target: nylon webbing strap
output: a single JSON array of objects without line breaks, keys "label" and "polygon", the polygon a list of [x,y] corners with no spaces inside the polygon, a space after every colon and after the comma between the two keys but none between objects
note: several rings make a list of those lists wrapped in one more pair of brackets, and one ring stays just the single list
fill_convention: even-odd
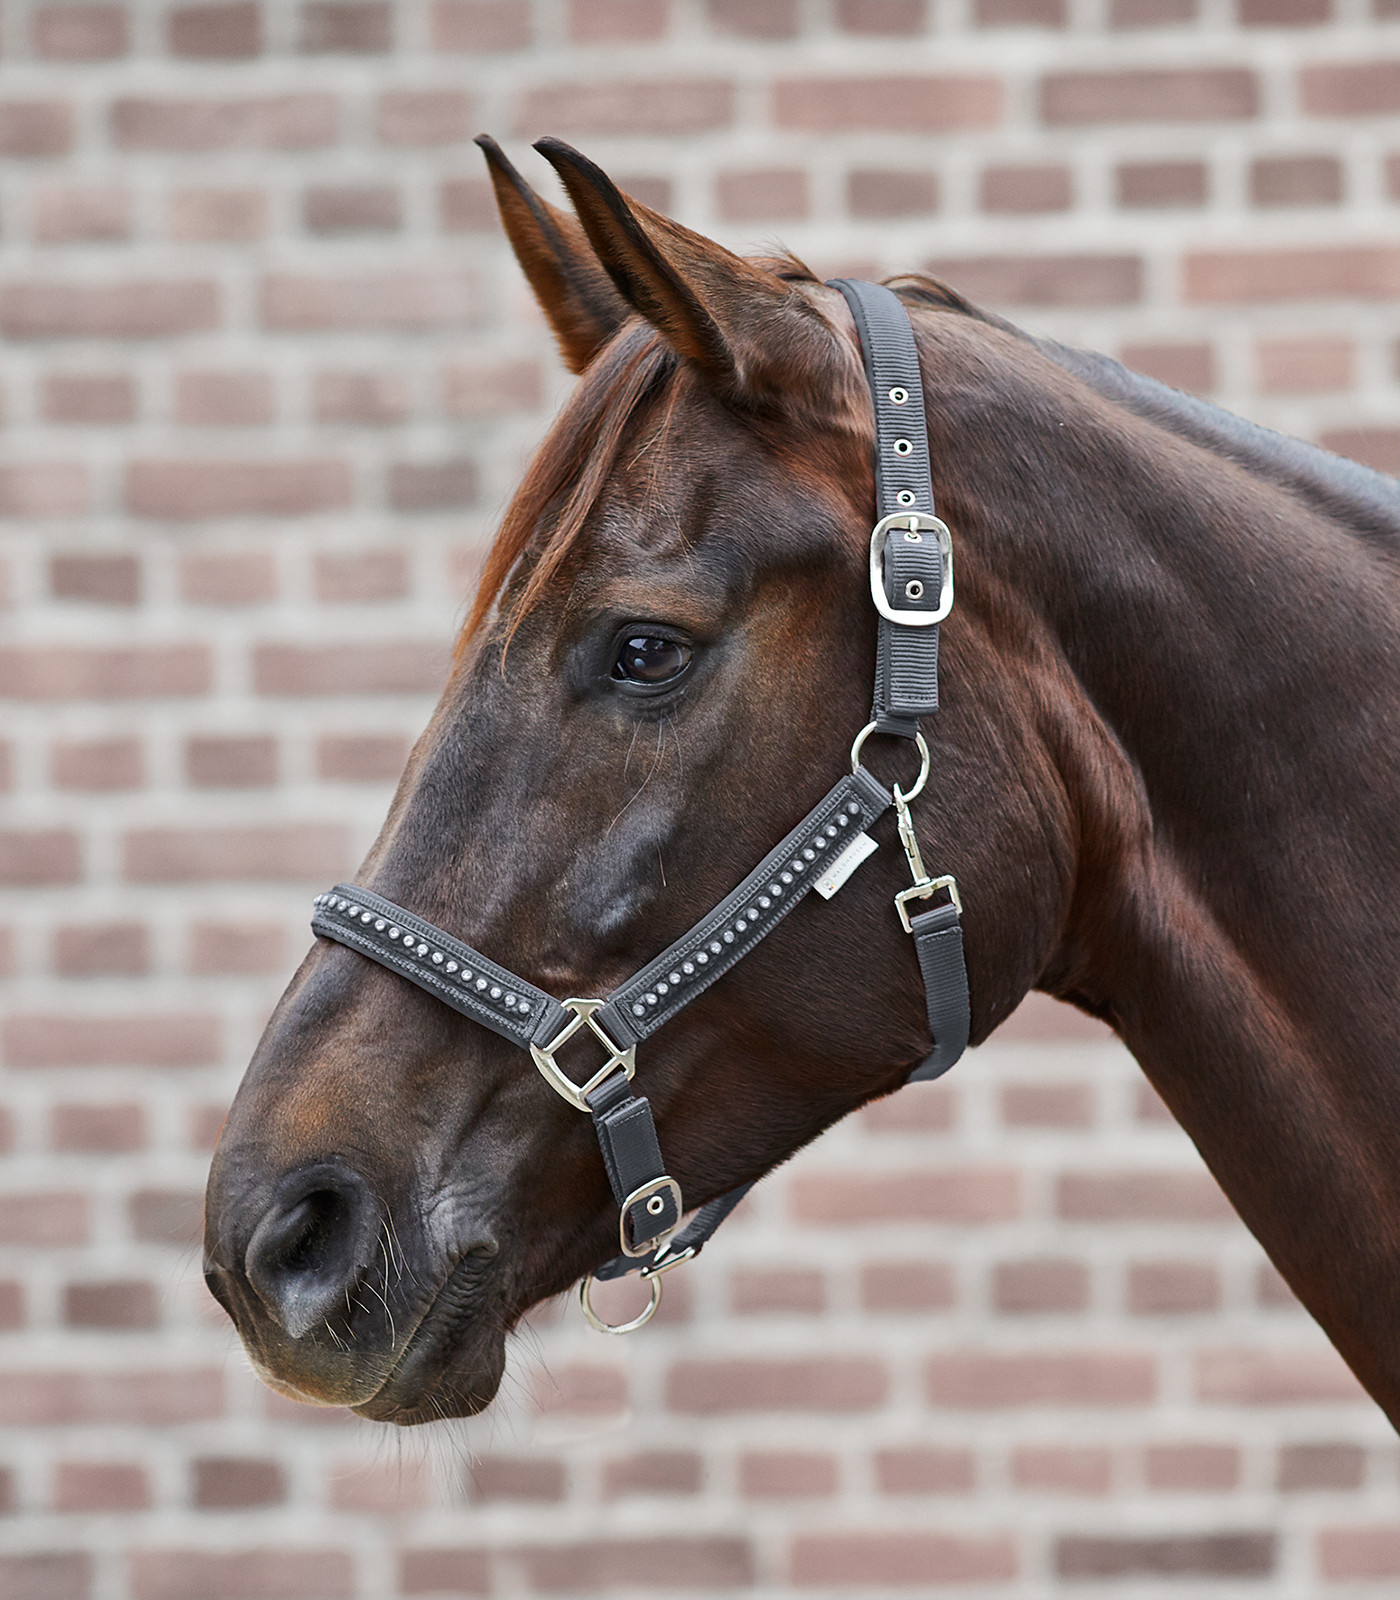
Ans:
[{"label": "nylon webbing strap", "polygon": [[[896,294],[882,286],[860,280],[836,279],[829,282],[846,298],[856,323],[873,400],[876,429],[876,520],[914,510],[931,518],[935,515],[922,386],[917,351],[908,316]],[[938,626],[902,625],[879,616],[878,647],[872,719],[879,731],[913,738],[920,718],[937,710]],[[943,564],[938,542],[927,533],[913,540],[895,529],[884,544],[884,594],[892,610],[936,612],[942,592]]]},{"label": "nylon webbing strap", "polygon": [[957,908],[952,904],[946,904],[912,918],[910,924],[925,989],[928,1021],[935,1048],[928,1058],[911,1072],[906,1082],[927,1081],[940,1076],[955,1064],[968,1045],[970,1021],[969,997],[961,928]]},{"label": "nylon webbing strap", "polygon": [[668,1260],[697,1256],[715,1232],[759,1180],[751,1180],[701,1206],[686,1226],[664,1249],[645,1261],[620,1255],[594,1271],[593,1277],[603,1280],[615,1279],[640,1268],[655,1265],[663,1254]]},{"label": "nylon webbing strap", "polygon": [[402,976],[454,1009],[519,1045],[526,1046],[533,1040],[554,1038],[569,1016],[557,1001],[438,928],[382,897],[352,885],[340,884],[314,901],[312,931],[351,947]]}]

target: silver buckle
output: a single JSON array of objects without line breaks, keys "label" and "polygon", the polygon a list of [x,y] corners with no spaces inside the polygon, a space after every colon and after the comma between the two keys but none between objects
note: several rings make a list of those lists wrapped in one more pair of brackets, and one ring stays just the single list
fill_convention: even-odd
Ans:
[{"label": "silver buckle", "polygon": [[952,904],[961,917],[963,908],[955,878],[949,874],[935,879],[925,879],[896,894],[895,903],[904,931],[912,933],[911,919],[906,908],[906,901],[926,899],[945,889]]},{"label": "silver buckle", "polygon": [[[912,627],[930,627],[946,618],[952,609],[954,594],[951,534],[945,523],[937,517],[919,512],[901,511],[882,518],[872,530],[870,549],[870,583],[872,598],[878,613],[891,622]],[[925,532],[934,533],[942,559],[942,582],[938,607],[933,611],[914,611],[894,609],[886,598],[884,580],[884,549],[892,529],[902,529],[918,543]]]},{"label": "silver buckle", "polygon": [[[572,998],[562,1001],[563,1008],[573,1013],[572,1018],[547,1046],[529,1045],[534,1063],[551,1087],[578,1110],[591,1114],[586,1097],[621,1066],[629,1082],[635,1074],[635,1046],[623,1049],[614,1042],[594,1019],[594,1013],[606,1003],[602,1000]],[[556,1052],[581,1029],[586,1027],[609,1053],[608,1061],[583,1084],[577,1084],[563,1073],[555,1059]]]},{"label": "silver buckle", "polygon": [[[635,1189],[623,1202],[619,1227],[622,1253],[634,1258],[661,1252],[680,1226],[683,1212],[682,1194],[678,1182],[669,1176],[663,1176]],[[651,1197],[659,1198],[668,1191],[675,1205],[676,1221],[670,1228],[650,1237],[639,1247],[628,1243],[627,1224],[628,1214],[634,1205]],[[658,1213],[664,1209],[664,1202],[656,1208]]]}]

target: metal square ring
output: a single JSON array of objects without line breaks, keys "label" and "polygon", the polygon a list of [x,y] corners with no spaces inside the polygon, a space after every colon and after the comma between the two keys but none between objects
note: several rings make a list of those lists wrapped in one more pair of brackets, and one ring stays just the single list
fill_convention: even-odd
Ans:
[{"label": "metal square ring", "polygon": [[[573,1013],[572,1018],[546,1047],[530,1044],[531,1055],[539,1071],[552,1088],[578,1110],[591,1114],[586,1097],[621,1066],[630,1082],[635,1072],[635,1046],[622,1050],[594,1019],[594,1013],[607,1002],[596,999],[569,998],[562,1002],[563,1008]],[[609,1053],[609,1060],[583,1083],[579,1085],[566,1076],[555,1059],[556,1052],[585,1026]]]}]

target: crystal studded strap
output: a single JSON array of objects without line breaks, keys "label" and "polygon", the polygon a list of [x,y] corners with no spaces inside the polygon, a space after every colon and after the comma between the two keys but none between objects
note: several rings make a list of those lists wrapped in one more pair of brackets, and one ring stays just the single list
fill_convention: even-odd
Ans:
[{"label": "crystal studded strap", "polygon": [[311,928],[315,933],[349,946],[409,980],[456,1011],[480,1023],[521,1047],[555,1037],[569,1015],[554,999],[435,926],[387,900],[357,886],[342,884],[316,899]]},{"label": "crystal studded strap", "polygon": [[[935,513],[921,375],[913,333],[906,311],[896,295],[883,286],[855,279],[834,279],[827,285],[840,291],[849,304],[857,326],[873,400],[876,426],[876,521],[912,511],[932,520]],[[918,719],[937,710],[938,624],[906,625],[880,615],[873,720],[878,731],[912,738],[918,730]],[[945,577],[939,540],[932,531],[905,533],[895,527],[883,546],[884,595],[890,609],[911,613],[938,611]]]},{"label": "crystal studded strap", "polygon": [[643,1041],[738,962],[782,920],[856,836],[894,803],[888,791],[863,767],[839,781],[790,834],[704,919],[617,989],[594,1017],[623,1047]]}]

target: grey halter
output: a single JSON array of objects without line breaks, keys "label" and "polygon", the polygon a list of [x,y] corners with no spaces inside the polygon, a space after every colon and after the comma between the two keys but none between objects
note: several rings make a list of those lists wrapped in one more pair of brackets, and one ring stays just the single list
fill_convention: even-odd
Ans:
[{"label": "grey halter", "polygon": [[[367,956],[530,1053],[545,1080],[574,1107],[591,1115],[620,1215],[621,1254],[584,1279],[580,1296],[587,1320],[604,1332],[625,1333],[647,1322],[660,1302],[662,1274],[694,1257],[748,1191],[750,1182],[708,1203],[681,1229],[684,1206],[679,1185],[665,1170],[649,1101],[632,1093],[636,1048],[752,950],[813,889],[829,899],[877,846],[864,831],[893,805],[913,883],[895,896],[895,911],[913,939],[925,988],[932,1052],[905,1081],[929,1080],[950,1069],[967,1045],[970,1020],[958,887],[951,876],[929,877],[923,866],[908,807],[927,780],[930,757],[917,720],[937,709],[938,626],[954,600],[949,529],[934,514],[922,385],[912,330],[901,302],[888,288],[857,280],[832,280],[850,305],[859,335],[875,409],[877,522],[870,543],[871,596],[878,614],[878,645],[872,718],[853,743],[851,774],[842,778],[721,904],[604,1000],[569,998],[561,1002],[420,917],[364,888],[343,884],[316,899],[311,929]],[[861,748],[873,732],[914,740],[922,762],[912,788],[887,790],[860,763]],[[627,1323],[609,1325],[596,1315],[589,1298],[591,1280],[619,1277],[637,1270],[652,1289],[647,1309]],[[608,1054],[602,1066],[582,1084],[566,1076],[556,1060],[559,1049],[578,1032],[589,1032]],[[939,903],[919,913],[914,906],[933,898]]]}]

